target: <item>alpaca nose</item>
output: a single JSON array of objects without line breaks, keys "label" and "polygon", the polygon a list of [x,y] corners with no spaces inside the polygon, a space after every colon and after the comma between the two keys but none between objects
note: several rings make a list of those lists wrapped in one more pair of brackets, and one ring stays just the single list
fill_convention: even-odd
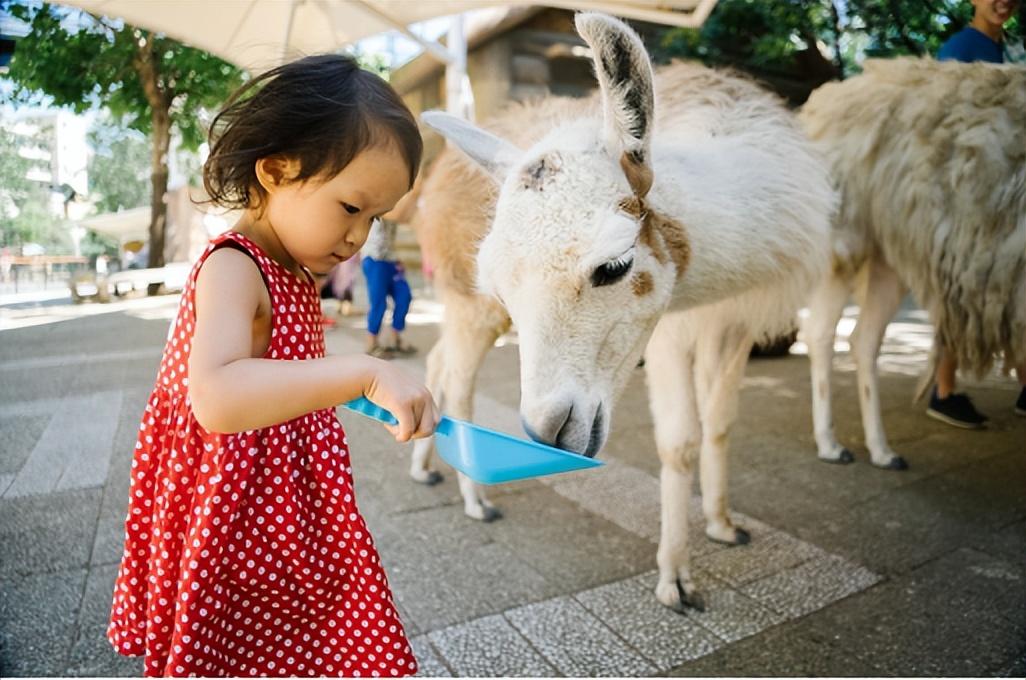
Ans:
[{"label": "alpaca nose", "polygon": [[604,442],[604,421],[601,403],[593,411],[577,408],[573,404],[546,411],[542,417],[530,419],[521,413],[521,423],[524,430],[532,440],[593,458]]},{"label": "alpaca nose", "polygon": [[560,435],[565,428],[572,412],[572,404],[561,408],[548,410],[542,414],[531,418],[521,412],[520,418],[522,427],[527,435],[534,441],[551,446],[556,446]]}]

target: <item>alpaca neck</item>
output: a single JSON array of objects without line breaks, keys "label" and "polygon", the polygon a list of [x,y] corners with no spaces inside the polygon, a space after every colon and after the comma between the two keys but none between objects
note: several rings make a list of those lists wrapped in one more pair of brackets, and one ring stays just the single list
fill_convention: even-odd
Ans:
[{"label": "alpaca neck", "polygon": [[772,242],[772,234],[754,234],[739,221],[729,221],[714,223],[699,220],[692,224],[674,219],[653,209],[647,209],[642,235],[659,263],[672,262],[676,273],[676,281],[669,304],[671,310],[686,309],[712,303],[747,292],[758,286],[764,286],[786,274],[788,257],[780,258]]}]

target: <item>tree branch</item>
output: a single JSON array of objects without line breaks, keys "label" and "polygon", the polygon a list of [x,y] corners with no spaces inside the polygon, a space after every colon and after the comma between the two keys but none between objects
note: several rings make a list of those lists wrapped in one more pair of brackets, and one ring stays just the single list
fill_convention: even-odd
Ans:
[{"label": "tree branch", "polygon": [[959,17],[952,14],[945,9],[939,8],[930,0],[921,0],[934,15],[943,15],[949,19],[953,25],[956,31],[959,30],[965,26],[965,22]]},{"label": "tree branch", "polygon": [[912,40],[908,36],[905,32],[905,22],[899,10],[895,0],[889,0],[888,5],[896,26],[898,30],[899,36],[904,44],[913,54],[920,55],[922,54],[920,47]]},{"label": "tree branch", "polygon": [[170,105],[165,92],[160,88],[159,77],[153,54],[154,42],[153,34],[147,31],[141,31],[141,38],[134,41],[135,49],[135,55],[133,59],[133,65],[139,77],[146,98],[152,110],[165,112],[169,109]]},{"label": "tree branch", "polygon": [[846,76],[844,62],[841,52],[841,34],[842,30],[840,16],[835,0],[830,0],[830,7],[833,26],[835,59],[840,79],[844,80]]}]

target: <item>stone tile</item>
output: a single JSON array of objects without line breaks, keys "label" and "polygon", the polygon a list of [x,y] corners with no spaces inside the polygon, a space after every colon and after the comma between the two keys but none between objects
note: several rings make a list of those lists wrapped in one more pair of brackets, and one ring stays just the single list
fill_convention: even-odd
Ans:
[{"label": "stone tile", "polygon": [[58,676],[63,674],[76,631],[76,620],[86,576],[86,570],[78,569],[0,581],[0,642],[0,674],[7,677],[18,676]]},{"label": "stone tile", "polygon": [[125,521],[123,516],[109,518],[101,516],[97,525],[91,553],[90,565],[106,565],[120,562],[124,548],[125,530]]},{"label": "stone tile", "polygon": [[94,622],[81,625],[70,653],[67,666],[61,675],[80,677],[140,677],[143,672],[143,661],[141,657],[128,657],[117,654],[111,646],[106,637],[107,622]]},{"label": "stone tile", "polygon": [[15,479],[15,475],[11,474],[0,474],[0,497],[2,497],[5,491]]},{"label": "stone tile", "polygon": [[130,466],[134,453],[134,447],[139,434],[139,424],[145,410],[145,406],[150,395],[151,383],[143,387],[134,387],[124,390],[117,428],[114,435],[110,468],[107,480],[107,486],[123,489],[123,493],[117,496],[127,502],[128,489],[130,478]]},{"label": "stone tile", "polygon": [[[9,474],[13,475],[21,468],[42,434],[52,416],[52,412],[14,416],[0,416],[0,431],[4,432],[0,440],[0,474],[5,476]],[[3,484],[0,482],[0,495],[3,495]],[[18,404],[18,402],[2,402],[5,406],[9,403]]]},{"label": "stone tile", "polygon": [[[4,331],[4,343],[0,352],[0,361],[22,361],[37,358],[45,358],[73,354],[100,354],[112,352],[137,351],[144,347],[163,348],[169,323],[167,319],[142,320],[127,310],[72,319],[58,323]],[[167,309],[174,309],[178,296],[166,296],[168,298],[141,300],[143,306],[167,304]]]},{"label": "stone tile", "polygon": [[[433,550],[438,552],[457,551],[473,546],[482,545],[493,541],[488,525],[471,519],[449,507],[444,507],[391,515],[378,511],[374,514],[375,524],[371,527],[375,542],[382,555],[392,551],[393,547],[423,552]],[[365,502],[358,495],[357,500],[363,510]],[[366,516],[373,514],[368,510],[364,510]]]},{"label": "stone tile", "polygon": [[561,597],[507,611],[506,617],[556,669],[558,673],[565,676],[620,677],[651,676],[658,670],[637,652],[616,636],[578,602],[568,597]]},{"label": "stone tile", "polygon": [[78,620],[79,625],[101,625],[106,626],[110,615],[115,581],[119,565],[114,564],[92,568],[88,573]]},{"label": "stone tile", "polygon": [[956,496],[959,508],[992,527],[1003,526],[1015,521],[1026,519],[1026,494],[1008,483],[1009,480],[1026,480],[1026,446],[1020,446],[1018,450],[980,460],[959,468],[947,476],[954,488],[951,493]]},{"label": "stone tile", "polygon": [[582,512],[577,505],[546,488],[538,486],[537,490],[503,497],[504,519],[486,526],[488,535],[517,555],[559,592],[570,592],[635,575],[651,567],[655,557],[655,547],[651,542],[593,514]]},{"label": "stone tile", "polygon": [[792,618],[812,612],[838,600],[870,587],[880,580],[879,576],[838,556],[824,555],[740,587],[741,592],[775,611]]},{"label": "stone tile", "polygon": [[428,637],[457,677],[551,677],[554,673],[552,666],[547,663],[502,615],[493,615],[431,633]]},{"label": "stone tile", "polygon": [[[830,495],[818,493],[815,488],[796,486],[778,476],[779,467],[765,467],[755,470],[749,470],[739,479],[732,479],[730,489],[730,504],[736,510],[750,517],[755,517],[771,527],[783,529],[801,539],[810,540],[805,534],[809,527],[816,527],[827,519],[847,516],[851,510],[834,503]],[[819,545],[818,541],[811,539],[812,543]],[[821,463],[824,468],[829,464]]]},{"label": "stone tile", "polygon": [[[696,586],[705,604],[705,612],[689,610],[686,615],[694,623],[708,630],[721,640],[730,643],[758,633],[786,619],[783,615],[733,589],[726,584],[702,573],[695,575]],[[658,572],[653,571],[636,579],[651,599],[655,602],[654,590],[658,579]]]},{"label": "stone tile", "polygon": [[69,418],[65,423],[67,431],[74,434],[76,444],[67,451],[61,476],[56,487],[57,491],[106,485],[113,449],[113,441],[118,425],[118,418],[123,397],[121,389],[94,394],[65,406]]},{"label": "stone tile", "polygon": [[418,663],[418,668],[417,677],[452,677],[452,673],[443,663],[439,658],[426,635],[420,635],[409,640],[415,657]]},{"label": "stone tile", "polygon": [[[617,461],[611,461],[606,467],[577,474],[551,478],[543,481],[559,494],[573,501],[589,512],[600,516],[628,531],[657,544],[660,536],[661,518],[661,501],[659,480],[643,470]],[[728,546],[709,540],[705,534],[705,520],[701,505],[701,496],[694,494],[688,504],[689,548],[692,558],[724,550]],[[738,512],[732,512],[731,517],[737,526],[745,527],[755,536],[771,532],[773,527]]]},{"label": "stone tile", "polygon": [[785,624],[721,648],[710,654],[672,669],[667,675],[676,677],[867,677],[884,675],[870,664],[807,633],[801,627]]},{"label": "stone tile", "polygon": [[101,489],[85,489],[21,498],[0,500],[0,557],[0,576],[9,576],[58,571],[84,566],[88,562],[96,528]]},{"label": "stone tile", "polygon": [[1009,662],[1004,664],[992,674],[998,677],[1026,677],[1026,641],[1024,641],[1021,649],[1014,659]]},{"label": "stone tile", "polygon": [[911,573],[895,577],[853,597],[838,602],[802,619],[808,629],[826,635],[834,648],[851,654],[874,669],[869,675],[896,676],[981,676],[1010,664],[1017,654],[1023,654],[1026,637],[1026,619],[1021,606],[1026,599],[1026,577],[1012,564],[969,549],[959,549],[926,564]]},{"label": "stone tile", "polygon": [[[70,376],[49,371],[48,379],[40,379],[40,372],[32,369],[3,370],[3,377],[0,381],[0,409],[7,415],[39,415],[45,400],[56,402],[67,395]],[[52,414],[54,407],[49,405],[45,411]],[[9,331],[4,331],[5,344]]]},{"label": "stone tile", "polygon": [[1026,519],[1012,523],[990,532],[983,532],[972,540],[968,546],[996,557],[1000,557],[1013,563],[1026,564]]},{"label": "stone tile", "polygon": [[406,610],[402,602],[393,594],[393,601],[395,605],[405,632],[408,638],[419,636],[422,632],[418,627],[413,619]]},{"label": "stone tile", "polygon": [[[661,467],[654,439],[654,430],[646,404],[645,408],[619,409],[614,413],[614,418],[606,445],[598,455],[603,460],[612,459],[644,471],[652,477],[658,477]],[[628,423],[638,418],[640,413],[646,414],[644,421],[633,425]]]},{"label": "stone tile", "polygon": [[118,390],[109,390],[82,396],[70,396],[62,402],[19,470],[15,480],[4,493],[4,499],[56,491],[105,485],[122,394]]},{"label": "stone tile", "polygon": [[762,479],[763,483],[771,482],[771,488],[786,489],[818,499],[827,499],[831,507],[847,508],[868,502],[881,495],[906,486],[926,477],[927,473],[913,468],[902,472],[880,469],[871,465],[867,459],[859,458],[851,465],[833,465],[819,460],[816,456],[815,446],[792,463],[769,470],[763,469],[760,474],[771,473],[771,477]]},{"label": "stone tile", "polygon": [[658,480],[639,469],[612,461],[603,468],[549,478],[545,483],[553,488],[556,492],[580,505],[585,510],[596,514],[632,533],[658,543],[660,528],[660,493]]},{"label": "stone tile", "polygon": [[396,553],[386,565],[391,589],[420,631],[430,631],[503,611],[507,608],[553,596],[557,593],[541,576],[522,561],[521,557],[496,542],[459,549],[443,550],[411,546]]},{"label": "stone tile", "polygon": [[767,534],[753,536],[752,542],[746,545],[737,546],[695,558],[693,564],[696,570],[705,571],[732,586],[736,587],[755,581],[825,554],[822,550],[783,532],[772,532]]},{"label": "stone tile", "polygon": [[978,486],[971,489],[955,481],[956,472],[924,479],[881,495],[859,506],[842,510],[822,508],[818,515],[807,515],[796,534],[830,552],[838,554],[884,575],[904,573],[964,545],[970,545],[982,535],[997,528],[988,513],[994,510],[1007,521],[1015,518],[984,497],[987,492],[986,487]]},{"label": "stone tile", "polygon": [[724,643],[689,617],[679,614],[660,604],[655,598],[651,589],[646,588],[638,579],[628,579],[578,593],[573,597],[617,635],[637,650],[661,672],[710,653]]}]

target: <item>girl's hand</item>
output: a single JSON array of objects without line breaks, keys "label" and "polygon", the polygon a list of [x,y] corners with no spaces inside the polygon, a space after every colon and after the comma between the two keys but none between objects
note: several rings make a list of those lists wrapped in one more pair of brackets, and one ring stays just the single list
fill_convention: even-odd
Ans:
[{"label": "girl's hand", "polygon": [[400,444],[415,439],[430,436],[434,431],[441,417],[431,394],[426,387],[401,369],[386,361],[368,358],[372,363],[370,380],[363,393],[368,399],[391,412],[398,421],[398,425],[384,425]]}]

